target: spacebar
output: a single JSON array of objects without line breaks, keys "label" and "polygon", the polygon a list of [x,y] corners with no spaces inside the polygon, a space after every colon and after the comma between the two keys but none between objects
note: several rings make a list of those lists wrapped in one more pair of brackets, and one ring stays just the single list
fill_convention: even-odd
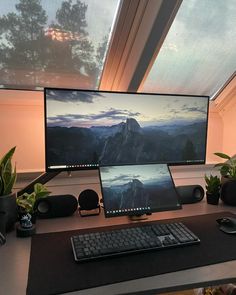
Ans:
[{"label": "spacebar", "polygon": [[134,250],[135,250],[138,248],[134,245],[125,245],[120,247],[114,248],[109,248],[101,249],[100,252],[102,254],[107,254],[118,253]]}]

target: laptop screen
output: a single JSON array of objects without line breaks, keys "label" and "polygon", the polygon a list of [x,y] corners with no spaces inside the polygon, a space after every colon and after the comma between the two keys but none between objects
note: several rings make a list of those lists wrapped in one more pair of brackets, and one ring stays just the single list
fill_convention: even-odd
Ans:
[{"label": "laptop screen", "polygon": [[181,205],[179,201],[178,197],[169,168],[167,164],[149,164],[145,165],[135,165],[113,166],[102,166],[99,168],[105,216],[109,217],[127,215],[139,215],[148,214],[154,212],[170,210],[181,209]]}]

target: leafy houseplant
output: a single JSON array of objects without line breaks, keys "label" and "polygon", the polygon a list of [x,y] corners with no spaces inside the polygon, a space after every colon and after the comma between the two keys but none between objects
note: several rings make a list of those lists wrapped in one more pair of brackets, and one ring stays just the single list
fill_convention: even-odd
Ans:
[{"label": "leafy houseplant", "polygon": [[236,158],[232,157],[229,156],[229,155],[222,153],[215,153],[215,155],[219,156],[219,157],[224,159],[227,160],[227,161],[223,163],[219,163],[214,166],[216,167],[220,167],[220,172],[222,177],[226,178],[235,179],[236,181]]},{"label": "leafy houseplant", "polygon": [[215,167],[219,167],[222,178],[221,179],[222,186],[221,187],[221,196],[220,196],[223,202],[228,205],[236,206],[236,157],[230,157],[229,155],[222,153],[216,153],[214,154],[228,161],[225,162],[216,164]]},{"label": "leafy houseplant", "polygon": [[38,199],[47,197],[50,193],[46,187],[40,183],[36,183],[34,186],[34,190],[31,194],[25,193],[17,197],[16,202],[17,202],[18,210],[20,214],[25,214],[30,213],[28,214],[34,215],[35,211],[35,204]]},{"label": "leafy houseplant", "polygon": [[217,176],[210,175],[210,176],[205,175],[206,188],[207,202],[210,204],[217,205],[219,201],[220,196],[221,182],[219,177]]},{"label": "leafy houseplant", "polygon": [[16,147],[12,147],[0,160],[0,211],[5,212],[6,216],[6,231],[10,230],[13,226],[16,220],[16,200],[15,195],[12,191],[14,185],[16,180],[16,168],[15,166],[13,170],[12,163],[12,158],[15,151]]}]

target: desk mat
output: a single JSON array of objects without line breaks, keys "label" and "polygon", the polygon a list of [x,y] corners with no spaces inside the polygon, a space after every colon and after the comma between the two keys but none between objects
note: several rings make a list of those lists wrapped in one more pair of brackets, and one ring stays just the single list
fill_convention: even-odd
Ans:
[{"label": "desk mat", "polygon": [[[213,264],[236,259],[236,235],[228,235],[219,230],[215,219],[225,216],[235,216],[231,213],[225,212],[166,220],[154,221],[160,223],[171,221],[181,221],[201,239],[201,244],[177,248],[167,249],[160,251],[156,251],[94,261],[79,264],[74,261],[70,240],[71,236],[79,232],[91,231],[91,229],[41,234],[37,234],[32,237],[31,250],[29,269],[27,291],[28,295],[39,295],[59,294],[79,290],[145,277],[192,268]],[[119,225],[111,227],[119,227]]]}]

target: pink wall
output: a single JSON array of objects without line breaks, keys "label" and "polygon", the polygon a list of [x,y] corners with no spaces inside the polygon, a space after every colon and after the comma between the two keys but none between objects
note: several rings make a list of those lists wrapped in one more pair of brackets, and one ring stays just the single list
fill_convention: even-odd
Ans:
[{"label": "pink wall", "polygon": [[[0,121],[1,125],[0,134],[0,155],[6,152],[10,147],[17,145],[17,149],[15,155],[15,159],[17,166],[17,172],[44,171],[44,120],[43,115],[44,111],[43,104],[43,92],[7,90],[0,90]],[[211,163],[219,160],[212,155],[216,151],[223,151],[223,141],[230,145],[227,149],[233,150],[233,142],[231,143],[227,140],[228,136],[232,137],[231,130],[234,128],[232,127],[223,133],[223,123],[222,118],[217,112],[211,111],[210,107],[207,152],[207,163]],[[235,120],[233,113],[236,114],[235,109],[230,113],[230,117],[226,120],[225,124],[230,125],[229,120]],[[234,143],[236,143],[236,134],[234,131]]]},{"label": "pink wall", "polygon": [[18,172],[39,171],[44,171],[44,130],[43,111],[44,113],[43,104],[43,96],[42,92],[26,91],[20,91],[0,90],[0,122],[1,126],[0,131],[0,156],[13,146],[17,146],[14,159],[15,160]]},{"label": "pink wall", "polygon": [[223,152],[232,156],[236,154],[236,92],[235,90],[235,94],[229,102],[225,108],[220,111],[220,114],[222,118],[223,122],[224,129],[223,136],[223,145],[222,150]]}]

